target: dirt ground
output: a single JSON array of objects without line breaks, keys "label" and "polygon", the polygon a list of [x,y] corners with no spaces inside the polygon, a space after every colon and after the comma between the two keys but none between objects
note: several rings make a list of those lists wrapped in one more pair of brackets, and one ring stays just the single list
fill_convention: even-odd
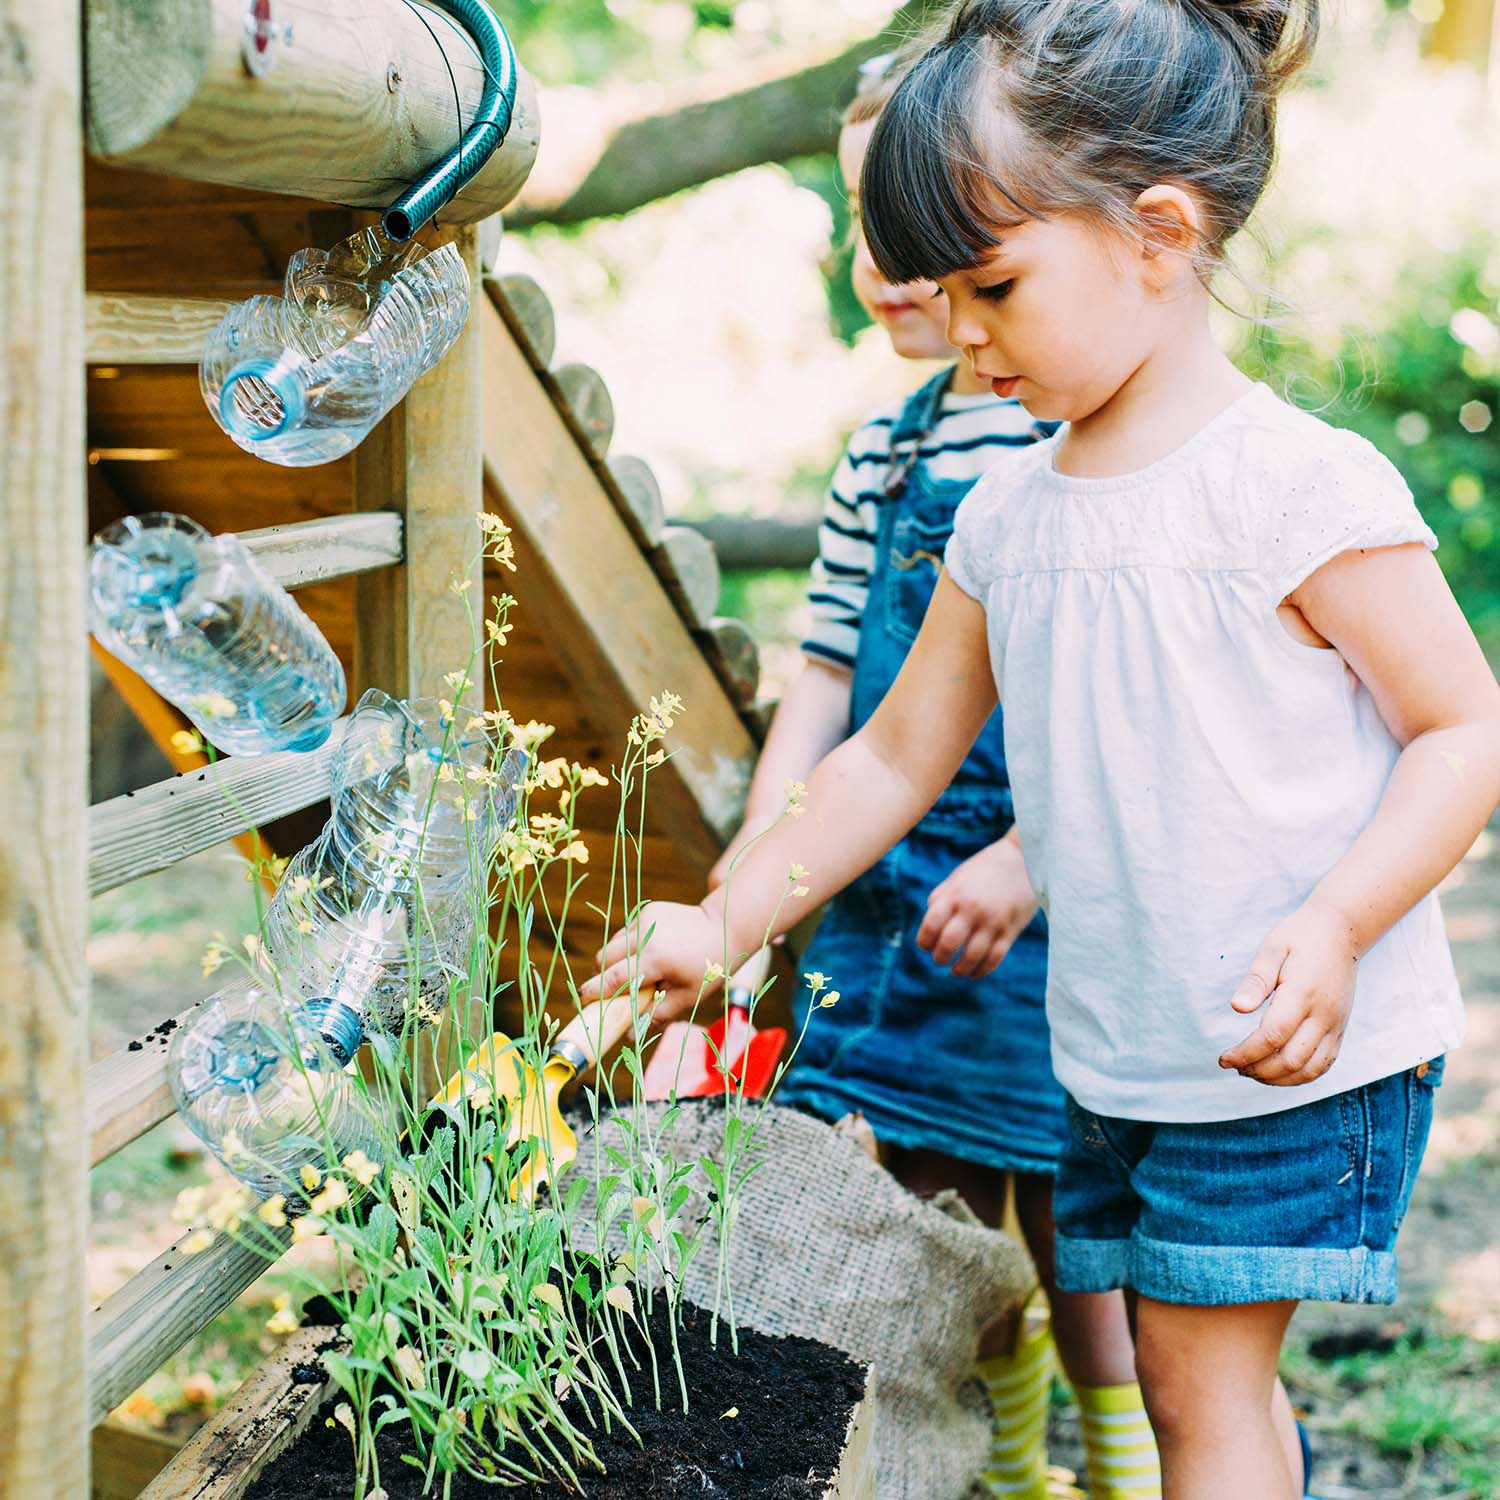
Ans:
[{"label": "dirt ground", "polygon": [[[1431,1146],[1400,1243],[1402,1299],[1393,1309],[1306,1305],[1294,1320],[1284,1371],[1295,1402],[1305,1415],[1316,1448],[1315,1493],[1328,1500],[1500,1500],[1500,1091],[1500,830],[1488,831],[1444,889],[1444,907],[1469,1010],[1469,1043],[1450,1058]],[[210,988],[198,968],[203,945],[217,929],[232,942],[255,925],[254,898],[237,855],[217,850],[94,902],[90,955],[94,976],[93,1047],[101,1056],[175,1012]],[[92,1181],[95,1224],[89,1264],[92,1295],[105,1296],[175,1237],[169,1208],[175,1192],[214,1173],[180,1123],[172,1119],[96,1170]],[[228,1393],[257,1346],[270,1347],[260,1327],[286,1272],[280,1270],[186,1350],[134,1400],[129,1413],[137,1422],[180,1430],[194,1419],[193,1409]],[[1052,1457],[1061,1465],[1077,1468],[1076,1419],[1060,1391],[1052,1425]]]}]

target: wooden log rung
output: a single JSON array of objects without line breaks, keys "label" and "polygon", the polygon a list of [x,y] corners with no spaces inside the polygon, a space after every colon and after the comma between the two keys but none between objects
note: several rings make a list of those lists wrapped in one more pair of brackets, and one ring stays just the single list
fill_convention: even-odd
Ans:
[{"label": "wooden log rung", "polygon": [[96,805],[90,811],[89,893],[96,895],[162,869],[273,820],[312,805],[327,796],[332,759],[345,733],[348,720],[339,720],[324,745],[313,751],[276,753],[257,757],[230,758]]},{"label": "wooden log rung", "polygon": [[395,511],[372,511],[310,520],[238,533],[239,539],[278,584],[290,589],[401,564],[403,557],[403,517]]},{"label": "wooden log rung", "polygon": [[[140,1271],[90,1315],[88,1329],[89,1423],[96,1426],[144,1381],[267,1270],[271,1259],[222,1235],[204,1251],[185,1256],[181,1240]],[[290,1230],[264,1231],[277,1237],[284,1249],[290,1240]]]},{"label": "wooden log rung", "polygon": [[85,358],[89,365],[197,365],[209,334],[235,302],[227,299],[178,297],[157,295],[90,293],[85,300]]},{"label": "wooden log rung", "polygon": [[505,319],[534,368],[542,372],[549,369],[556,351],[556,322],[554,309],[546,292],[534,278],[523,274],[508,274],[486,279],[485,285],[490,301]]}]

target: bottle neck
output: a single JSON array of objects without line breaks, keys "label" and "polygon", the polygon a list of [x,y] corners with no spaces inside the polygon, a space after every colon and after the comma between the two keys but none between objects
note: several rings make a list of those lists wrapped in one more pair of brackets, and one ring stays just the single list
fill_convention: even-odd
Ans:
[{"label": "bottle neck", "polygon": [[219,415],[227,431],[240,442],[255,443],[271,440],[300,425],[306,419],[308,403],[307,360],[288,352],[274,361],[261,355],[244,360],[232,368],[223,383],[219,398]]}]

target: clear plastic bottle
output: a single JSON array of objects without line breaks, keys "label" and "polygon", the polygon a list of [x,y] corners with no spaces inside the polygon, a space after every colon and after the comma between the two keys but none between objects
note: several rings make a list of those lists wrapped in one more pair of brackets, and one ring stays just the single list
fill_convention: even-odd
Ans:
[{"label": "clear plastic bottle", "polygon": [[182,710],[213,744],[227,754],[249,755],[279,750],[308,750],[324,743],[348,696],[343,668],[326,639],[288,593],[262,570],[234,535],[214,536],[188,518],[163,512],[123,518],[94,537],[89,560],[89,606],[92,632],[103,646]]},{"label": "clear plastic bottle", "polygon": [[267,911],[264,930],[267,951],[290,989],[353,1014],[359,1029],[394,1032],[433,1021],[449,1000],[450,986],[470,973],[470,956],[493,847],[514,816],[527,759],[517,750],[499,760],[494,739],[471,711],[448,709],[436,699],[398,700],[373,689],[361,697],[333,763],[331,817],[319,837],[292,860]]},{"label": "clear plastic bottle", "polygon": [[270,986],[246,975],[225,986],[173,1035],[168,1054],[169,1084],[180,1116],[230,1171],[262,1197],[279,1192],[294,1200],[304,1193],[299,1170],[308,1163],[324,1174],[357,1149],[377,1160],[378,1131],[372,1103],[347,1068],[359,1038],[325,1006],[284,1002]]},{"label": "clear plastic bottle", "polygon": [[414,242],[398,244],[373,227],[348,238],[328,252],[305,248],[291,257],[282,296],[258,295],[231,309],[209,337],[200,362],[200,389],[215,420],[240,447],[268,461],[286,466],[318,465],[350,453],[421,375],[438,363],[461,333],[469,311],[469,279],[462,257],[451,243],[431,252]]}]

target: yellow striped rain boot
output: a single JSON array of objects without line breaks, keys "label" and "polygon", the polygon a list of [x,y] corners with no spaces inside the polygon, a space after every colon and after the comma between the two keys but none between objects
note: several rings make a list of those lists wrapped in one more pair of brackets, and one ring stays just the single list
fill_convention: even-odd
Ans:
[{"label": "yellow striped rain boot", "polygon": [[1089,1500],[1162,1500],[1159,1456],[1138,1383],[1091,1388],[1076,1388],[1087,1463]]},{"label": "yellow striped rain boot", "polygon": [[1056,1357],[1046,1303],[1037,1300],[1024,1311],[1014,1351],[982,1360],[979,1367],[994,1409],[994,1423],[991,1454],[983,1478],[988,1494],[996,1500],[1048,1500],[1051,1495],[1046,1460],[1046,1424]]}]

